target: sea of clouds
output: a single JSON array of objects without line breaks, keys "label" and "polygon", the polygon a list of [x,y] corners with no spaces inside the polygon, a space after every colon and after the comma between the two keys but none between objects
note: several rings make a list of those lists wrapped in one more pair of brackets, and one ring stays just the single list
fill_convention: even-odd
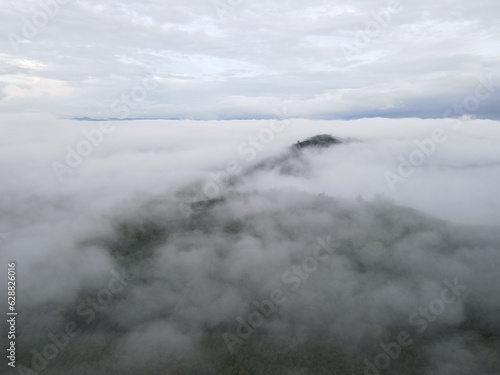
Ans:
[{"label": "sea of clouds", "polygon": [[[498,374],[500,251],[500,123],[474,119],[364,119],[349,121],[284,120],[220,121],[144,121],[82,122],[32,114],[21,116],[1,115],[0,166],[0,234],[0,263],[17,262],[18,326],[17,368],[11,373],[82,374],[220,373],[251,339],[265,335],[299,340],[332,338],[357,354],[349,369],[361,373]],[[290,145],[319,133],[341,138],[344,143],[323,149],[291,150]],[[214,348],[209,356],[201,344],[209,337]],[[265,374],[268,369],[246,369],[247,373]],[[303,368],[281,373],[316,373]],[[6,301],[6,289],[2,288],[0,295]]]}]

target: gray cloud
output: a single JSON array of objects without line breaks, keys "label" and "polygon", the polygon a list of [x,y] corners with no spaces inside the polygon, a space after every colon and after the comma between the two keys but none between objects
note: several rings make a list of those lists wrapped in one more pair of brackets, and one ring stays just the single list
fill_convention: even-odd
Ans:
[{"label": "gray cloud", "polygon": [[[389,7],[386,1],[326,2],[317,0],[306,3],[295,1],[273,4],[243,1],[229,14],[219,17],[212,1],[192,1],[187,4],[176,1],[139,3],[130,1],[114,1],[104,4],[82,1],[61,4],[59,12],[27,42],[19,45],[17,55],[9,42],[8,33],[15,33],[22,38],[23,17],[30,21],[41,8],[39,2],[30,2],[29,6],[2,3],[2,56],[1,105],[3,111],[18,112],[28,108],[35,111],[48,110],[63,117],[116,117],[109,105],[144,77],[148,68],[158,66],[162,77],[160,88],[150,95],[148,109],[140,109],[129,117],[197,118],[212,119],[269,117],[275,107],[293,106],[293,116],[316,118],[347,118],[371,116],[408,117],[440,117],[451,104],[438,99],[460,100],[474,90],[478,76],[499,75],[498,54],[495,45],[499,32],[494,15],[498,4],[491,0],[472,5],[465,2],[401,2],[402,10],[348,63],[340,46],[354,43],[357,33],[373,20],[373,15]],[[473,113],[479,117],[498,118],[496,93],[490,104],[485,103]]]},{"label": "gray cloud", "polygon": [[[467,119],[457,131],[444,121],[415,119],[370,119],[347,121],[292,120],[251,160],[237,148],[269,125],[269,121],[198,122],[194,121],[139,121],[120,122],[61,184],[50,167],[53,160],[64,160],[67,145],[74,147],[83,139],[82,128],[95,129],[98,125],[48,117],[3,115],[1,129],[5,136],[0,147],[0,172],[7,177],[1,187],[0,229],[10,235],[1,242],[0,262],[15,260],[18,264],[19,326],[18,364],[32,368],[33,349],[41,353],[50,342],[49,333],[59,335],[70,321],[82,329],[56,357],[48,362],[45,374],[152,373],[262,373],[281,373],[308,368],[310,373],[343,368],[361,375],[365,370],[364,358],[373,361],[382,350],[379,343],[391,343],[402,330],[410,332],[414,341],[391,365],[386,373],[420,373],[447,374],[457,368],[456,351],[460,352],[461,373],[479,372],[491,375],[498,371],[498,292],[498,184],[498,122]],[[222,199],[185,211],[176,193],[199,189],[233,159],[245,170],[268,158],[284,156],[290,145],[309,136],[323,133],[360,140],[321,150],[304,150],[291,174],[271,166],[250,175],[240,175],[236,184],[221,187]],[[398,155],[406,155],[415,148],[414,140],[427,138],[435,127],[447,129],[449,139],[393,193],[384,181],[383,172],[397,168]],[[255,308],[253,302],[268,299],[273,288],[281,288],[287,300],[231,355],[222,334],[237,334],[239,316],[245,320]],[[411,315],[439,298],[446,278],[468,288],[419,334]],[[340,244],[303,279],[286,273],[313,255],[317,237]],[[131,277],[106,306],[91,307],[115,276],[124,269]],[[292,352],[294,360],[268,361],[266,351],[278,357]],[[26,156],[27,148],[38,157]]]}]

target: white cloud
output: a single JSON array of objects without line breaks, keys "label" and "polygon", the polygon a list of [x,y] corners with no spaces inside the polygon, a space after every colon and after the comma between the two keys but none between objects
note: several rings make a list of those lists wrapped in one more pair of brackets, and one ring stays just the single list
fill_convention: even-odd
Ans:
[{"label": "white cloud", "polygon": [[[246,317],[254,301],[269,297],[268,287],[279,287],[287,292],[287,303],[266,323],[258,334],[291,338],[291,332],[320,338],[320,333],[348,346],[358,355],[373,357],[380,340],[393,340],[393,332],[403,329],[416,333],[407,317],[440,297],[442,280],[456,278],[469,289],[456,303],[448,305],[415,345],[427,360],[418,363],[433,373],[445,375],[449,358],[437,356],[436,350],[469,349],[479,361],[469,364],[470,371],[480,374],[482,366],[498,369],[495,344],[487,341],[466,344],[470,332],[477,336],[498,334],[500,122],[465,119],[459,129],[443,120],[369,118],[354,121],[281,120],[282,129],[271,137],[262,129],[281,129],[266,121],[119,121],[60,183],[51,167],[53,161],[65,162],[68,150],[89,139],[81,132],[99,129],[100,123],[58,120],[48,115],[0,115],[0,232],[9,234],[1,242],[0,263],[14,260],[19,264],[19,309],[23,311],[23,330],[28,333],[19,338],[19,363],[30,366],[31,350],[41,350],[48,343],[47,333],[59,332],[70,321],[77,321],[82,332],[46,370],[57,373],[70,367],[76,373],[134,372],[157,375],[184,359],[204,373],[222,373],[205,369],[230,355],[222,338],[224,332],[235,332],[239,315]],[[428,138],[435,128],[446,129],[448,140],[393,192],[384,179],[384,172],[398,170],[399,156],[405,157],[415,149],[415,140]],[[111,271],[125,264],[136,278],[106,308],[95,310],[96,319],[87,324],[76,310],[88,297],[96,297],[111,280]],[[224,200],[206,209],[183,210],[181,198],[219,179],[221,173],[230,169],[227,162],[237,163],[242,168],[232,186],[221,184]],[[316,267],[311,263],[312,245],[317,237],[343,244],[294,293],[288,293],[292,280],[281,277],[291,268],[308,260],[308,269]],[[290,157],[289,145],[317,133],[360,140]],[[415,367],[404,354],[387,373],[405,373],[399,366]],[[264,159],[289,155],[252,173],[246,173]],[[207,357],[201,344],[212,334],[211,349],[217,349]],[[239,150],[253,148],[254,158]],[[0,290],[0,297],[6,299],[6,289]],[[378,195],[390,200],[372,199]]]},{"label": "white cloud", "polygon": [[[73,87],[75,94],[58,101],[51,111],[62,116],[113,116],[102,105],[103,101],[113,102],[120,89],[126,90],[144,75],[147,67],[158,66],[167,77],[191,77],[189,86],[166,81],[156,93],[149,115],[161,117],[222,118],[235,117],[239,110],[245,110],[244,117],[259,117],[268,112],[268,108],[253,109],[250,113],[238,105],[229,113],[224,103],[231,97],[247,98],[249,103],[259,98],[274,97],[278,103],[296,102],[298,115],[304,117],[360,117],[373,115],[439,117],[453,98],[466,96],[475,86],[474,76],[500,74],[498,52],[494,46],[500,35],[493,15],[499,4],[492,0],[484,0],[475,7],[464,1],[450,3],[426,1],[417,3],[401,2],[402,11],[392,17],[391,21],[350,63],[346,62],[340,47],[342,43],[352,43],[356,35],[375,15],[388,7],[386,2],[357,1],[347,7],[341,3],[324,1],[273,3],[243,1],[235,6],[232,16],[219,18],[212,1],[199,1],[186,3],[151,1],[145,3],[114,1],[98,5],[90,1],[71,2],[60,7],[60,11],[27,43],[20,44],[17,56],[5,37],[0,42],[6,57],[2,61],[11,76],[28,75],[59,81],[59,86]],[[3,35],[12,32],[22,36],[23,18],[31,19],[41,6],[22,7],[9,2],[0,2],[5,11],[1,24]],[[308,104],[308,98],[343,95],[344,90],[352,90],[353,104],[347,107],[334,102],[330,110]],[[366,95],[376,96],[382,107],[393,106],[395,96],[400,110],[375,110],[366,104]],[[498,113],[489,101],[476,111],[479,117],[497,117]],[[46,102],[27,99],[25,105],[43,112]],[[4,104],[3,111],[19,111],[22,105],[11,107]],[[457,80],[469,76],[460,89],[454,87]],[[448,102],[435,99],[439,95],[447,96]],[[412,93],[405,89],[408,83],[413,87]],[[146,111],[137,113],[137,117],[145,116]]]}]

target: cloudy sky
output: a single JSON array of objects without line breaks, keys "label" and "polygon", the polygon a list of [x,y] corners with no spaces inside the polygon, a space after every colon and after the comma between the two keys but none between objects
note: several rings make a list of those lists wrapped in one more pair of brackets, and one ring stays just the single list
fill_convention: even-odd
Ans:
[{"label": "cloudy sky", "polygon": [[[500,27],[497,19],[500,7],[496,0],[397,1],[367,0],[343,1],[310,0],[306,1],[218,0],[118,1],[54,0],[13,2],[1,0],[0,29],[3,36],[0,40],[0,112],[49,112],[63,118],[142,118],[236,119],[267,118],[286,107],[287,116],[308,118],[409,117],[439,117],[472,94],[483,79],[500,85]],[[480,118],[500,118],[498,103],[500,96],[496,90],[468,114]],[[158,84],[127,112],[119,110],[123,95],[140,94],[146,77],[153,77]],[[450,117],[460,114],[453,110]]]}]

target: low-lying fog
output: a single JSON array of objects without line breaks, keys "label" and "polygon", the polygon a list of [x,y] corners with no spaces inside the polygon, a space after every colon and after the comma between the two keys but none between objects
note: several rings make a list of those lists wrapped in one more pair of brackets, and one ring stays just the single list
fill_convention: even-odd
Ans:
[{"label": "low-lying fog", "polygon": [[[17,262],[17,367],[12,374],[335,374],[498,374],[500,370],[500,295],[497,288],[500,283],[500,122],[482,120],[367,119],[351,121],[272,120],[250,121],[182,121],[80,122],[26,114],[26,117],[1,116],[0,165],[0,236],[0,263]],[[317,134],[328,134],[342,141],[327,148],[290,146]],[[0,297],[6,301],[6,288],[1,288]]]}]

